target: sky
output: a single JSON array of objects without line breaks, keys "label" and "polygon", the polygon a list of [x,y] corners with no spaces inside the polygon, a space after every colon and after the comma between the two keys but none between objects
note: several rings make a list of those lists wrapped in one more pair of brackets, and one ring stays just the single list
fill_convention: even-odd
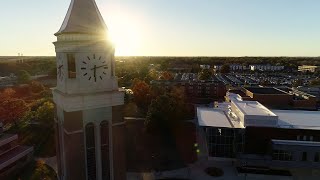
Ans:
[{"label": "sky", "polygon": [[[320,56],[320,1],[316,0],[95,0],[104,18],[116,45],[116,55],[151,56]],[[71,0],[12,0],[1,2],[0,11],[0,56],[14,56],[21,52],[26,56],[50,56],[55,54],[53,42],[57,39],[53,34],[59,30],[65,16]]]}]

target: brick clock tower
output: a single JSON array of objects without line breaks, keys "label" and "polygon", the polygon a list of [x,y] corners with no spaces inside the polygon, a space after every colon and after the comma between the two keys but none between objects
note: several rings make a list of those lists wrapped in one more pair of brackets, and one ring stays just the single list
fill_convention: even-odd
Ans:
[{"label": "brick clock tower", "polygon": [[57,87],[53,89],[53,97],[56,108],[56,115],[55,119],[58,174],[60,180],[122,180],[126,179],[125,150],[125,126],[122,114],[122,106],[124,103],[124,93],[118,89],[117,78],[115,74],[114,48],[108,37],[108,30],[94,0],[72,0],[68,11],[60,30],[55,34],[58,40],[54,43],[56,51],[57,63]]}]

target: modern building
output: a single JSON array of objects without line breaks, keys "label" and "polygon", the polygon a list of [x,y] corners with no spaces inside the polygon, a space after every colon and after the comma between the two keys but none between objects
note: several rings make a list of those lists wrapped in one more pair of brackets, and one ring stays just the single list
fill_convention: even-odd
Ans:
[{"label": "modern building", "polygon": [[284,110],[271,110],[256,101],[240,101],[237,97],[234,93],[230,98],[231,102],[228,103],[218,104],[216,108],[197,107],[197,114],[198,124],[203,133],[202,136],[206,143],[208,159],[219,157],[220,158],[228,158],[232,159],[237,167],[259,167],[269,169],[311,168],[320,168],[320,111]]},{"label": "modern building", "polygon": [[230,90],[229,92],[238,94],[241,96],[242,100],[253,101],[258,101],[262,104],[266,106],[271,108],[282,109],[295,109],[316,110],[317,108],[317,100],[315,96],[290,88],[286,87],[285,88],[263,87],[245,87],[247,88],[242,88],[234,90]]},{"label": "modern building", "polygon": [[28,164],[33,158],[33,147],[24,146],[20,146],[18,143],[18,135],[14,134],[7,134],[3,133],[3,129],[1,121],[0,123],[0,179],[8,179],[14,173]]},{"label": "modern building", "polygon": [[213,76],[212,80],[202,81],[197,79],[197,75],[194,73],[184,73],[177,75],[174,80],[157,80],[151,81],[151,84],[156,86],[163,87],[167,90],[171,90],[172,88],[177,87],[183,88],[186,96],[190,102],[202,104],[203,103],[209,103],[215,101],[223,100],[226,92],[226,88],[225,84],[214,77]]},{"label": "modern building", "polygon": [[298,66],[298,71],[301,72],[313,72],[311,73],[318,72],[320,69],[320,67],[318,66],[304,65],[300,66]]},{"label": "modern building", "polygon": [[114,47],[109,38],[107,28],[94,0],[72,0],[68,11],[60,30],[56,33],[57,41],[54,42],[56,54],[57,70],[57,87],[53,88],[53,99],[56,106],[55,122],[56,138],[58,175],[60,180],[126,180],[125,124],[122,115],[122,106],[124,103],[124,93],[119,90],[117,80],[115,73]]},{"label": "modern building", "polygon": [[285,69],[285,67],[284,66],[280,66],[267,64],[257,64],[253,65],[250,65],[249,67],[251,71],[281,71]]},{"label": "modern building", "polygon": [[[247,66],[240,64],[230,64],[229,67],[230,67],[230,71],[243,71],[248,70],[248,66]],[[222,66],[223,65],[214,65],[214,70],[216,71],[220,71]]]}]

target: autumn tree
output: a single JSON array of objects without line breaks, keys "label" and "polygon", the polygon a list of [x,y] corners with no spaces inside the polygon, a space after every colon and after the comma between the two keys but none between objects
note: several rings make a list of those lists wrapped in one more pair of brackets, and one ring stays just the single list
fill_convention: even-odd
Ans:
[{"label": "autumn tree", "polygon": [[32,81],[30,84],[30,89],[32,93],[37,93],[35,94],[43,92],[45,89],[45,87],[41,83],[36,81]]},{"label": "autumn tree", "polygon": [[148,107],[151,101],[152,97],[150,86],[144,81],[138,80],[140,79],[136,79],[133,81],[133,85],[132,89],[134,98],[134,101],[138,107],[144,109],[142,110],[146,110]]},{"label": "autumn tree", "polygon": [[35,171],[31,178],[33,180],[37,180],[41,179],[43,180],[47,179],[51,179],[51,175],[50,171],[47,166],[43,160],[39,160],[36,162],[36,166]]},{"label": "autumn tree", "polygon": [[2,120],[4,124],[14,123],[15,126],[17,126],[18,122],[29,110],[29,108],[25,101],[21,99],[10,99],[2,102],[0,108],[0,117]]},{"label": "autumn tree", "polygon": [[172,74],[173,73],[171,73],[167,71],[162,71],[164,72],[161,72],[159,79],[160,80],[172,80],[174,78]]},{"label": "autumn tree", "polygon": [[16,93],[16,91],[11,88],[7,88],[3,90],[0,94],[0,103],[2,102],[10,99],[13,98],[13,97]]}]

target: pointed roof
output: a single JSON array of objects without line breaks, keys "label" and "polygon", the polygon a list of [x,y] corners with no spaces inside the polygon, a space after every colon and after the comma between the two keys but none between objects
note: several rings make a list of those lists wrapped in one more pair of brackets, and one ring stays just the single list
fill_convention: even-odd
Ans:
[{"label": "pointed roof", "polygon": [[94,0],[72,0],[69,7],[67,14],[62,25],[60,29],[55,35],[58,35],[68,33],[76,33],[95,34],[99,34],[104,33],[107,31],[107,27]]}]

